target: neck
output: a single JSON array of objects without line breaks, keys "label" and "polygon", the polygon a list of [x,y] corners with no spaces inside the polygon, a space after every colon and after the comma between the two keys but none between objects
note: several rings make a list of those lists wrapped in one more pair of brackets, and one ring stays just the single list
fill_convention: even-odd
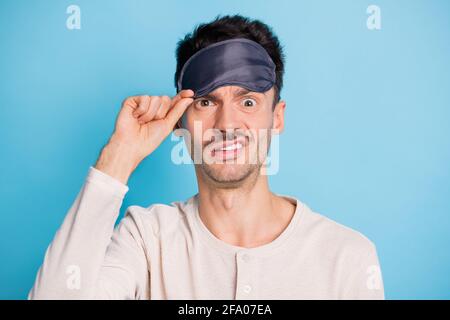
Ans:
[{"label": "neck", "polygon": [[199,214],[202,221],[209,230],[219,239],[232,245],[248,248],[264,245],[272,241],[282,233],[289,223],[295,210],[295,206],[288,201],[273,194],[269,189],[267,176],[256,172],[254,176],[249,176],[240,186],[233,188],[223,188],[206,183],[197,172],[199,187]]}]

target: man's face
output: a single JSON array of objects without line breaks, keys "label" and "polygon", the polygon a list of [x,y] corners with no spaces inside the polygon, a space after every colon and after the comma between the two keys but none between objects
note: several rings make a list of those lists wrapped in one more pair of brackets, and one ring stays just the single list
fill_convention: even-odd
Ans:
[{"label": "man's face", "polygon": [[236,188],[250,177],[256,177],[266,157],[271,138],[271,129],[281,131],[283,126],[285,102],[279,102],[274,108],[274,87],[264,93],[252,92],[238,86],[224,86],[218,88],[207,95],[196,98],[186,111],[182,120],[182,126],[190,132],[191,139],[190,144],[186,141],[192,157],[194,158],[193,150],[202,160],[196,164],[196,168],[206,181],[227,188]]}]

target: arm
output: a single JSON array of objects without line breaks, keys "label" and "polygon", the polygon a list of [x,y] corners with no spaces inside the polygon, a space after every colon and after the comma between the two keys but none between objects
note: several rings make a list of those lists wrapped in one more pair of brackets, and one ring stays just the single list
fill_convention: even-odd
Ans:
[{"label": "arm", "polygon": [[384,288],[381,270],[375,246],[370,241],[368,246],[366,246],[364,250],[354,255],[350,261],[351,269],[344,286],[344,290],[342,299],[361,300],[385,300],[384,292]]},{"label": "arm", "polygon": [[116,121],[115,130],[108,143],[103,149],[95,166],[90,168],[86,180],[47,251],[33,287],[29,294],[28,299],[85,299],[108,298],[120,299],[149,298],[147,261],[142,238],[139,232],[139,217],[129,212],[114,232],[114,224],[119,214],[123,199],[128,189],[126,184],[130,175],[141,161],[155,150],[172,130],[183,113],[193,100],[192,90],[184,90],[172,99],[166,96],[162,97],[137,96],[126,99]]},{"label": "arm", "polygon": [[142,245],[133,235],[137,233],[137,228],[130,217],[123,219],[120,225],[113,234],[115,222],[118,216],[124,195],[128,192],[128,187],[115,179],[96,169],[91,167],[85,182],[46,253],[44,262],[38,273],[35,284],[27,298],[32,299],[83,299],[106,298],[135,298],[135,293],[142,289],[138,287],[148,282],[146,278],[148,273],[145,255]]}]

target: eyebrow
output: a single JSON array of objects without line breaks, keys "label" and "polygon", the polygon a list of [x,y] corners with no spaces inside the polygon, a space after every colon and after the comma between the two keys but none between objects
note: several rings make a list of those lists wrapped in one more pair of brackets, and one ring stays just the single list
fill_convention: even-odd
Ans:
[{"label": "eyebrow", "polygon": [[[197,99],[206,99],[216,102],[214,101],[219,101],[220,99],[217,94],[211,93],[210,93],[203,96],[197,97]],[[240,88],[234,91],[234,96],[236,97],[240,97],[245,95],[251,92],[250,90],[244,88]]]}]

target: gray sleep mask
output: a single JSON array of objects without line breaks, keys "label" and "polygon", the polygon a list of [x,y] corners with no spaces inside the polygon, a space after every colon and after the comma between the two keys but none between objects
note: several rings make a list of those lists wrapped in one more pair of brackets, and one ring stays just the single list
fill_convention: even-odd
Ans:
[{"label": "gray sleep mask", "polygon": [[218,42],[201,49],[189,58],[182,68],[180,74],[177,84],[177,92],[185,89],[189,89],[193,90],[196,98],[207,94],[219,87],[227,85],[235,85],[243,87],[250,91],[259,92],[264,92],[268,90],[275,84],[276,78],[276,66],[267,52],[262,46],[252,40],[241,38],[235,38]]}]

